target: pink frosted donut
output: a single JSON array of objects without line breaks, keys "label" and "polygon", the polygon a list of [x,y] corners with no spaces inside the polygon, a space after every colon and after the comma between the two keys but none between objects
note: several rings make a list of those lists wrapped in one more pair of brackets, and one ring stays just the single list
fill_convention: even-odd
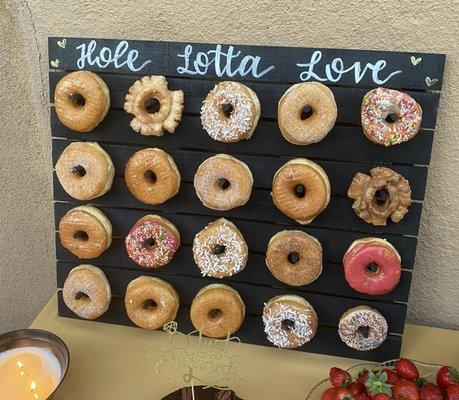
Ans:
[{"label": "pink frosted donut", "polygon": [[141,266],[147,268],[157,268],[168,264],[171,260],[180,244],[180,236],[178,231],[174,225],[169,221],[157,215],[147,215],[139,220],[131,229],[126,238],[125,244],[128,255],[135,262]]},{"label": "pink frosted donut", "polygon": [[343,261],[345,277],[350,286],[357,291],[363,293],[373,295],[380,295],[385,294],[393,290],[399,282],[401,273],[401,259],[399,254],[393,245],[383,239],[375,238],[370,237],[354,241],[344,255]]},{"label": "pink frosted donut", "polygon": [[409,95],[398,91],[380,87],[370,91],[364,96],[361,107],[361,119],[364,134],[375,143],[386,146],[396,145],[409,140],[413,138],[419,131],[422,119],[422,110],[419,104]]}]

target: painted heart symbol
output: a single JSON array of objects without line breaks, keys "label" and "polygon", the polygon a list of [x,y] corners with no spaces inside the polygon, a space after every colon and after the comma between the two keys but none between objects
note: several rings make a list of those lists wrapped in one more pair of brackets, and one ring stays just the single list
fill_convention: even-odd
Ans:
[{"label": "painted heart symbol", "polygon": [[64,39],[57,41],[58,46],[64,49],[66,48],[67,41],[68,40],[64,38]]},{"label": "painted heart symbol", "polygon": [[59,64],[59,59],[54,59],[56,60],[51,60],[50,63],[52,67],[57,68],[58,68]]},{"label": "painted heart symbol", "polygon": [[422,60],[422,58],[421,57],[417,58],[415,56],[411,56],[410,61],[411,59],[411,63],[415,66],[417,66]]},{"label": "painted heart symbol", "polygon": [[427,76],[425,79],[426,84],[430,87],[431,86],[437,83],[438,81],[438,79],[436,78],[431,78]]}]

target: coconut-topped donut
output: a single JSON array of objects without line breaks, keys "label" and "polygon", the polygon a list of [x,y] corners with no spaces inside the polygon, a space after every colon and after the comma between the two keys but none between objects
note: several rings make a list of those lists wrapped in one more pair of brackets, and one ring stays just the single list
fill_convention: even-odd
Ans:
[{"label": "coconut-topped donut", "polygon": [[253,90],[243,84],[235,82],[225,81],[216,85],[209,93],[203,103],[201,110],[201,120],[203,127],[213,139],[223,142],[236,142],[243,139],[249,139],[252,135],[257,125],[260,114],[261,107],[257,96]]},{"label": "coconut-topped donut", "polygon": [[224,154],[219,154],[205,160],[199,167],[194,178],[194,185],[197,195],[204,205],[211,209],[223,211],[229,210],[244,205],[249,199],[252,191],[253,177],[249,167],[243,162],[234,157]]},{"label": "coconut-topped donut", "polygon": [[318,324],[318,318],[316,313],[310,303],[300,296],[294,295],[281,295],[270,299],[265,305],[263,312],[263,316],[264,330],[269,341],[280,348],[295,348],[303,345],[311,340],[316,332]]},{"label": "coconut-topped donut", "polygon": [[367,306],[359,306],[348,310],[343,314],[339,321],[338,330],[339,335],[343,342],[350,347],[362,351],[367,351],[372,350],[380,346],[386,339],[388,331],[388,326],[385,318],[378,311]]},{"label": "coconut-topped donut", "polygon": [[245,268],[248,256],[248,247],[241,233],[234,224],[223,218],[214,221],[209,224],[195,236],[193,243],[193,257],[203,276],[208,276],[216,278],[221,278],[234,275]]},{"label": "coconut-topped donut", "polygon": [[420,106],[412,97],[405,93],[396,90],[379,87],[370,91],[364,96],[361,107],[361,117],[364,134],[375,143],[386,146],[396,145],[412,139],[418,132],[420,128],[422,119],[422,110]]},{"label": "coconut-topped donut", "polygon": [[129,92],[126,96],[124,106],[125,111],[135,116],[130,124],[133,129],[143,135],[152,136],[161,136],[166,132],[173,133],[181,120],[183,108],[184,98],[183,90],[169,91],[165,76],[146,76],[138,80],[129,88]]}]

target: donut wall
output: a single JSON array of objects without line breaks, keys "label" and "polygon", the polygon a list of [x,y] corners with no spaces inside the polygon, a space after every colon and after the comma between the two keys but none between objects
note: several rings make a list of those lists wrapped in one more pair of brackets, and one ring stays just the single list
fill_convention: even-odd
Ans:
[{"label": "donut wall", "polygon": [[[160,278],[172,285],[181,300],[176,319],[182,333],[194,330],[189,308],[198,292],[208,284],[224,284],[237,291],[246,307],[241,326],[233,334],[246,343],[283,347],[275,336],[301,336],[300,322],[295,316],[285,317],[274,336],[263,312],[275,296],[300,296],[309,311],[307,337],[297,343],[295,350],[371,360],[382,360],[399,357],[415,258],[417,239],[446,56],[438,54],[256,46],[52,37],[49,41],[49,71],[52,143],[53,149],[57,274],[60,317],[82,318],[83,314],[70,309],[61,292],[71,270],[84,263],[100,268],[108,282],[112,295],[96,321],[135,326],[125,307],[125,294],[130,282],[142,276]],[[153,214],[174,225],[180,236],[180,245],[159,268],[146,268],[126,251],[126,237],[140,219]],[[248,249],[248,258],[224,278],[212,277],[212,267],[203,274],[196,264],[196,235],[218,218],[225,218],[236,236],[247,243],[236,246],[217,244],[212,257],[231,248]],[[146,148],[159,148],[173,159],[169,173],[181,175],[179,188],[164,184],[154,195],[163,198],[152,206],[132,194],[139,187],[126,184],[127,164],[136,153]],[[60,223],[70,210],[83,205],[93,205],[111,222],[113,239],[100,244],[100,251],[86,255],[68,249]],[[195,175],[203,162],[220,153],[236,157],[237,165],[248,166],[254,181],[241,182],[237,168],[218,178],[219,165],[209,167],[197,196]],[[114,168],[104,170],[85,163],[85,151],[100,151],[93,146],[84,151],[84,145],[64,162],[64,153],[74,141],[97,143],[108,155],[115,169],[112,185],[99,181],[104,173],[109,181]],[[243,205],[221,211],[218,198],[210,208],[204,199],[213,188],[205,179],[215,179],[215,191],[242,185],[251,195]],[[200,110],[216,84],[226,81],[237,81],[234,104],[216,103],[217,91],[212,92],[212,101],[223,108],[217,121]],[[339,321],[355,308],[377,311],[370,320],[352,328],[363,341],[373,339],[379,343],[358,350]],[[284,262],[296,277],[294,265],[305,257],[311,257],[304,268],[318,267],[310,284],[288,284],[280,278]],[[219,122],[238,117],[236,129],[248,122],[255,126],[252,136],[235,142],[217,134]],[[312,138],[313,144],[294,144],[298,139],[287,135],[309,119],[312,131],[327,130]],[[293,249],[302,233],[291,233],[284,245],[267,258],[267,250],[273,236],[285,230],[305,232],[304,243]],[[104,187],[91,200],[78,200],[87,188],[79,187],[77,196],[72,190],[85,175]],[[110,102],[107,114],[103,117],[107,104],[98,101],[92,87],[101,83],[99,77],[108,86]],[[77,78],[65,86],[62,80],[72,71],[92,71],[98,76],[93,83]],[[134,87],[159,101],[160,108],[152,111],[149,103],[137,101]],[[91,241],[94,231],[81,226],[68,240]],[[142,125],[142,118],[163,113],[170,115],[161,124]],[[395,283],[386,291],[376,279],[384,269]],[[77,281],[75,302],[93,300]],[[161,170],[152,176],[137,172],[157,185],[162,184]],[[324,198],[311,218],[300,215]],[[362,290],[359,273],[368,278],[370,286]],[[383,333],[372,325],[375,318],[386,325]],[[300,204],[298,217],[282,207],[293,207]],[[318,82],[288,91],[292,84]],[[167,82],[166,96],[155,90]],[[369,244],[383,250],[366,254]],[[288,167],[304,171],[289,175],[284,168]],[[99,124],[87,120],[100,112]],[[301,112],[291,111],[307,98]],[[251,104],[254,115],[261,108],[259,120],[249,113]],[[159,246],[158,238],[149,242],[148,247]],[[282,203],[286,191],[293,200]],[[246,109],[242,106],[245,98],[251,99]],[[372,91],[379,86],[390,90]],[[166,77],[142,79],[150,75]],[[386,129],[391,135],[378,134]],[[228,91],[235,85],[225,84]]]}]

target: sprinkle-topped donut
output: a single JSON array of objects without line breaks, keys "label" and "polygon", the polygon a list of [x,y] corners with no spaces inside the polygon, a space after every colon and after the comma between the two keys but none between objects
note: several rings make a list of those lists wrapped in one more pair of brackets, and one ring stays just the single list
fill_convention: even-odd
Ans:
[{"label": "sprinkle-topped donut", "polygon": [[203,276],[209,276],[217,278],[221,278],[234,275],[244,269],[248,258],[248,247],[241,233],[234,224],[223,218],[214,221],[209,224],[195,236],[193,243],[193,257]]},{"label": "sprinkle-topped donut", "polygon": [[388,326],[386,321],[382,314],[375,310],[367,306],[359,306],[348,310],[344,313],[339,322],[338,331],[340,337],[346,345],[357,350],[364,351],[372,350],[380,346],[386,339],[388,331]]},{"label": "sprinkle-topped donut", "polygon": [[178,231],[174,225],[169,221],[157,215],[147,215],[139,220],[132,228],[126,238],[125,244],[128,255],[135,262],[141,266],[147,268],[157,268],[167,265],[173,257],[180,243],[180,236]]},{"label": "sprinkle-topped donut", "polygon": [[261,107],[257,96],[253,90],[243,84],[235,82],[225,81],[215,86],[209,93],[203,103],[201,110],[201,119],[203,127],[213,139],[223,142],[236,142],[243,139],[249,139],[256,127],[260,114]]},{"label": "sprinkle-topped donut", "polygon": [[390,89],[380,87],[370,91],[364,96],[361,107],[361,120],[364,133],[369,139],[375,143],[386,146],[396,145],[412,139],[419,131],[422,119],[422,110],[420,106],[412,97],[405,93]]},{"label": "sprinkle-topped donut", "polygon": [[265,305],[263,312],[263,316],[264,330],[269,341],[280,348],[296,348],[310,341],[316,333],[318,322],[318,318],[316,313],[310,303],[300,296],[294,295],[281,295],[270,299]]}]

